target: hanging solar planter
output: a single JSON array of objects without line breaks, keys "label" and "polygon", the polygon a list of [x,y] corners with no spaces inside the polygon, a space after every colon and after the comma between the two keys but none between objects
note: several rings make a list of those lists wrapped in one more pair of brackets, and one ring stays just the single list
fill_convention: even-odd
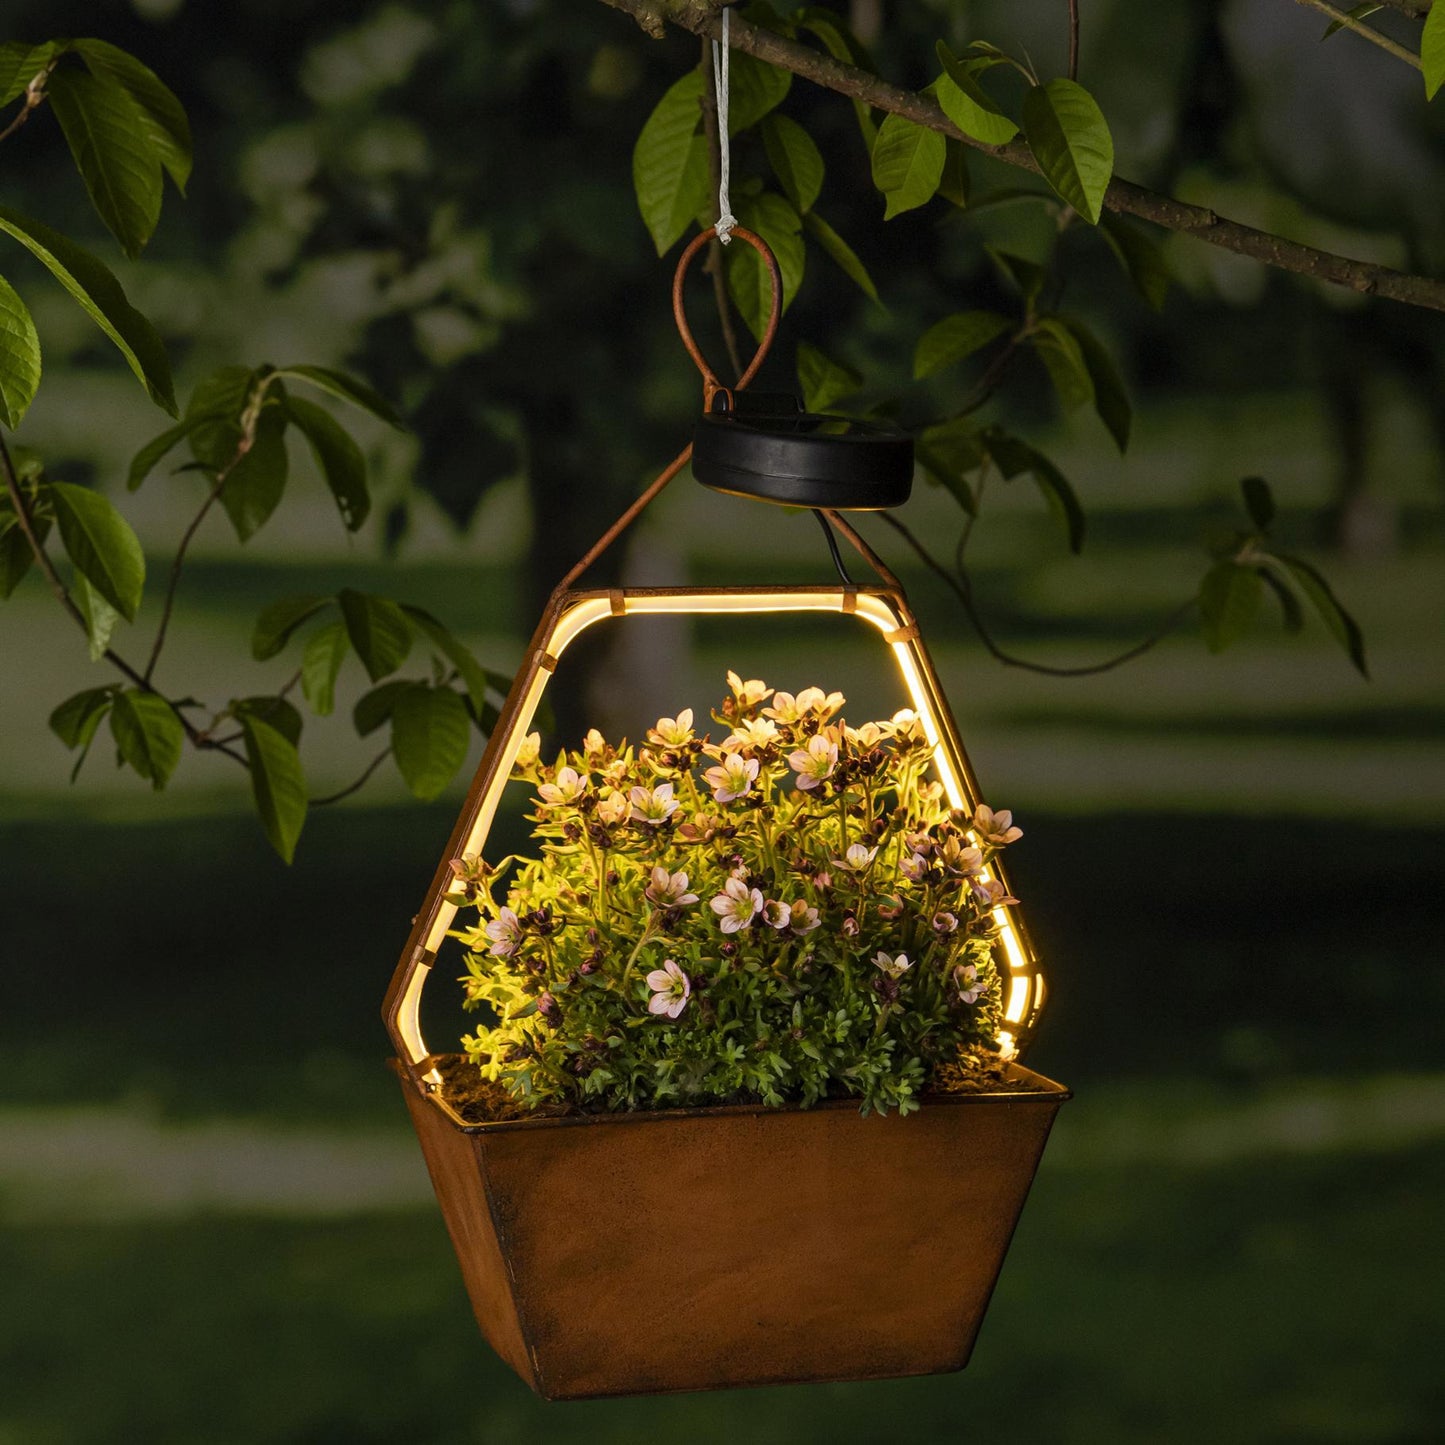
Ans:
[{"label": "hanging solar planter", "polygon": [[[564,1398],[937,1373],[965,1365],[1056,1112],[1069,1093],[1018,1062],[1041,1007],[1044,985],[996,855],[1017,833],[985,807],[901,585],[838,510],[889,507],[907,498],[913,463],[906,436],[743,396],[776,331],[781,284],[766,245],[739,227],[732,237],[758,249],[773,279],[772,321],[737,389],[724,389],[704,364],[682,317],[682,282],[707,233],[687,247],[674,278],[674,315],[706,385],[694,440],[554,592],[513,684],[383,1007],[405,1096],[479,1323],[494,1349],[542,1396]],[[596,735],[551,768],[540,760],[530,725],[551,676],[585,629],[660,614],[762,614],[783,630],[801,614],[837,614],[856,622],[859,641],[892,657],[913,706],[883,723],[846,727],[836,693],[782,694],[737,677],[716,719],[733,730],[714,743],[685,715],[661,720],[639,748],[612,748]],[[878,575],[877,584],[852,583],[834,549],[840,580],[819,585],[585,589],[583,572],[690,460],[700,482],[742,497],[816,509]],[[468,994],[489,1018],[462,1056],[431,1053],[419,1025],[420,994],[449,934],[470,946]],[[502,791],[514,776],[533,785],[538,856],[505,875],[483,860]]]}]

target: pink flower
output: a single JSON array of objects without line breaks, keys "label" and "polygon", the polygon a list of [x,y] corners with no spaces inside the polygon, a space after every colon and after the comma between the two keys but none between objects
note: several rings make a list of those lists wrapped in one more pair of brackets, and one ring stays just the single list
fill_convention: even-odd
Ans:
[{"label": "pink flower", "polygon": [[774,723],[766,719],[751,719],[737,723],[733,731],[723,744],[724,750],[737,750],[743,748],[761,748],[769,746],[777,740],[778,730]]},{"label": "pink flower", "polygon": [[502,907],[497,918],[487,924],[485,929],[486,935],[491,941],[490,954],[500,957],[509,957],[515,953],[522,940],[522,926],[517,914],[511,907]]},{"label": "pink flower", "polygon": [[805,900],[797,899],[792,902],[788,909],[787,928],[797,936],[803,936],[818,927],[820,922],[818,909],[807,904]]},{"label": "pink flower", "polygon": [[1004,885],[997,879],[983,879],[975,878],[970,881],[971,891],[979,905],[989,909],[1013,904],[1017,904],[1018,900],[1010,894]]},{"label": "pink flower", "polygon": [[931,924],[933,930],[941,935],[953,934],[958,926],[958,918],[953,912],[941,911],[934,915]]},{"label": "pink flower", "polygon": [[596,809],[597,820],[604,825],[612,826],[624,823],[630,815],[631,806],[627,797],[622,793],[613,791],[601,798]]},{"label": "pink flower", "polygon": [[699,901],[699,895],[688,892],[688,875],[684,872],[670,873],[666,867],[659,865],[652,868],[650,881],[645,890],[646,897],[660,908],[664,908],[688,905]]},{"label": "pink flower", "polygon": [[745,880],[733,876],[726,883],[723,891],[711,900],[710,907],[719,916],[721,929],[725,933],[734,933],[750,925],[756,916],[764,907],[764,896],[758,888],[749,889]]},{"label": "pink flower", "polygon": [[772,691],[763,681],[755,679],[744,682],[736,672],[728,671],[727,676],[728,684],[740,709],[747,710],[772,695]]},{"label": "pink flower", "polygon": [[683,709],[676,718],[664,717],[659,719],[655,727],[648,729],[647,736],[649,741],[664,747],[673,748],[681,747],[691,741],[693,736],[692,728],[694,716],[691,709]]},{"label": "pink flower", "polygon": [[788,927],[790,919],[790,912],[788,906],[776,900],[767,900],[764,905],[762,915],[766,924],[776,930],[780,931]]},{"label": "pink flower", "polygon": [[656,1015],[666,1014],[669,1018],[676,1019],[685,1007],[691,992],[690,979],[672,958],[664,961],[663,968],[650,972],[646,977],[647,986],[654,992],[648,1004],[649,1012]]},{"label": "pink flower", "polygon": [[806,748],[796,750],[789,755],[788,764],[797,775],[796,786],[805,791],[816,788],[834,772],[837,763],[838,751],[837,744],[821,733],[810,738]]},{"label": "pink flower", "polygon": [[903,877],[912,882],[917,882],[921,880],[928,870],[928,861],[920,853],[914,852],[911,856],[900,861],[899,870]]},{"label": "pink flower", "polygon": [[760,764],[757,758],[747,759],[736,753],[724,753],[720,764],[705,771],[704,778],[713,791],[714,800],[723,803],[735,800],[749,793],[758,775]]}]

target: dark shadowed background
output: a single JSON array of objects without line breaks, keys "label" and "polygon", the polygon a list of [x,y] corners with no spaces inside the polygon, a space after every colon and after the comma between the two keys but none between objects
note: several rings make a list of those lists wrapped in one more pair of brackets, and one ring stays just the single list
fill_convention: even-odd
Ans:
[{"label": "dark shadowed background", "polygon": [[[0,1445],[133,1441],[884,1442],[1008,1435],[1021,1441],[1422,1441],[1441,1434],[1439,1203],[1444,1185],[1445,533],[1441,518],[1445,353],[1438,316],[1325,291],[1179,239],[1168,250],[1181,281],[1157,316],[1135,299],[1106,251],[1081,236],[1070,287],[1119,352],[1138,410],[1136,443],[1122,463],[1091,419],[1062,424],[1026,393],[1009,404],[1074,479],[1092,515],[1090,546],[1074,559],[1035,497],[1006,495],[975,542],[978,598],[1004,641],[1030,656],[1079,663],[1126,645],[1198,584],[1204,529],[1229,514],[1240,475],[1271,479],[1288,541],[1326,567],[1367,633],[1374,679],[1362,682],[1319,626],[1290,638],[1272,621],[1217,659],[1189,632],[1122,671],[1071,682],[1006,670],[986,658],[951,599],[875,524],[868,530],[908,581],[988,797],[1023,824],[1014,877],[1048,968],[1053,997],[1029,1063],[1073,1086],[968,1371],[939,1379],[562,1406],[536,1402],[478,1337],[385,1056],[379,1000],[461,797],[420,806],[389,778],[310,822],[290,870],[267,849],[234,769],[190,757],[160,797],[97,753],[75,787],[46,715],[94,674],[66,621],[32,578],[0,612]],[[96,34],[136,52],[183,96],[197,135],[197,175],[143,260],[116,268],[169,340],[183,387],[222,361],[349,364],[398,401],[416,433],[364,432],[380,498],[373,524],[348,539],[320,482],[308,476],[243,554],[220,523],[202,533],[167,665],[174,687],[225,698],[276,684],[246,648],[253,617],[274,596],[352,585],[416,601],[446,617],[489,666],[511,670],[546,591],[685,436],[697,388],[666,314],[672,261],[656,258],[631,196],[630,146],[663,88],[698,55],[691,37],[652,42],[614,12],[575,0],[421,4],[387,0],[5,0],[0,39]],[[1085,0],[1084,72],[1113,124],[1121,173],[1352,255],[1445,272],[1445,110],[1421,103],[1417,77],[1285,0]],[[980,238],[1029,245],[1007,207],[976,223],[935,206],[884,224],[848,106],[797,83],[787,105],[825,150],[828,211],[879,280],[885,312],[815,256],[771,367],[780,388],[805,337],[885,382],[902,380],[922,328],[997,291]],[[119,491],[128,456],[160,423],[78,313],[17,264],[47,344],[47,381],[21,435],[61,475]],[[829,564],[811,522],[704,494],[684,476],[616,561],[636,581],[822,580]],[[725,627],[676,625],[558,677],[560,719],[615,724],[719,689],[737,642]],[[936,36],[992,35],[1057,62],[1063,2],[883,5],[878,65],[901,84],[926,83]],[[118,257],[97,230],[56,130],[41,117],[5,153],[7,195]],[[770,683],[839,686],[865,706],[879,693],[872,661],[837,641],[775,631],[750,653]],[[157,569],[172,550],[200,483],[159,476],[128,507]],[[317,789],[349,780],[368,751],[339,725],[306,755]],[[957,509],[924,485],[905,515],[924,536],[951,536]],[[433,1037],[458,1025],[439,969]]]}]

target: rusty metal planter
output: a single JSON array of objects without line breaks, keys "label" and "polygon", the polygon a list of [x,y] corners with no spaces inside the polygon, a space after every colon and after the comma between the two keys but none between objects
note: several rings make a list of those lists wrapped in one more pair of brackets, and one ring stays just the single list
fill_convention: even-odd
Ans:
[{"label": "rusty metal planter", "polygon": [[541,1396],[562,1399],[811,1381],[853,1380],[953,1371],[966,1364],[1055,1115],[1069,1091],[1015,1064],[1010,1072],[1035,1090],[937,1097],[909,1117],[861,1117],[855,1103],[837,1100],[806,1110],[739,1106],[465,1125],[438,1096],[420,1094],[402,1070],[403,1088],[479,1325],[491,1345]]}]

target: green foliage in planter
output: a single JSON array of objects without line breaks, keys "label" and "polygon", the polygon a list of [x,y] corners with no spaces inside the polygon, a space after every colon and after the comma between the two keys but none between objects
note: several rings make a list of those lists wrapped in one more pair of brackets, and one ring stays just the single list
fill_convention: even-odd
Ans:
[{"label": "green foliage in planter", "polygon": [[657,721],[641,746],[610,745],[596,731],[549,767],[540,763],[536,734],[527,739],[513,777],[535,784],[537,857],[505,859],[496,869],[474,856],[455,863],[455,903],[477,910],[477,922],[457,932],[467,946],[466,1002],[491,1018],[463,1043],[483,1073],[521,1103],[610,1109],[748,1101],[810,1104],[827,1097],[856,1096],[864,1111],[913,1110],[938,1069],[972,1047],[993,1048],[1000,1020],[1001,981],[993,960],[996,908],[1013,901],[988,866],[1000,849],[1021,835],[1007,812],[951,812],[928,771],[932,749],[911,711],[853,729],[838,714],[844,697],[812,687],[794,696],[730,674],[731,695],[712,716],[727,730],[718,743],[694,733],[691,710]]}]

